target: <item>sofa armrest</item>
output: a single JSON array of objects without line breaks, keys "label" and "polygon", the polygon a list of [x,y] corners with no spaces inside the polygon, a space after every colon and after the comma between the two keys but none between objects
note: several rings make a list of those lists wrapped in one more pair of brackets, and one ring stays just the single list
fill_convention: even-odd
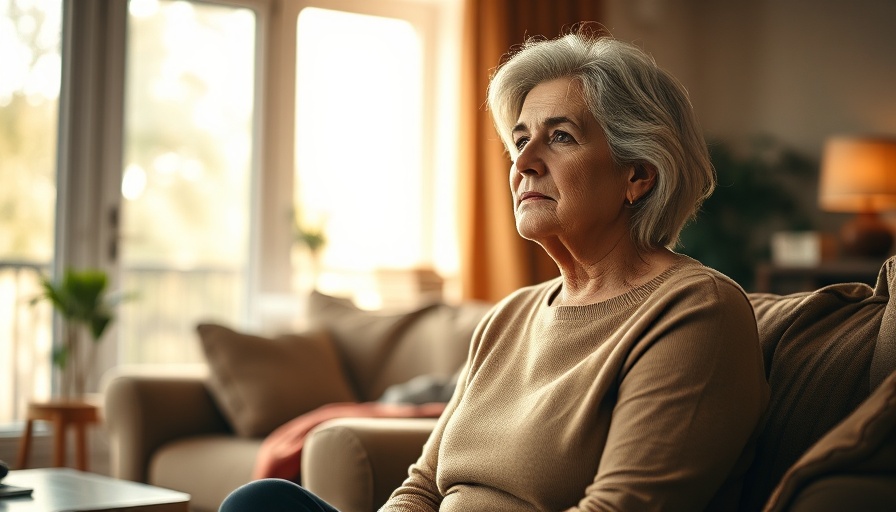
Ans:
[{"label": "sofa armrest", "polygon": [[302,454],[302,484],[307,488],[343,512],[372,512],[381,507],[392,493],[407,477],[409,466],[418,459],[425,443],[436,424],[436,419],[341,418],[328,421],[315,428],[308,436]]},{"label": "sofa armrest", "polygon": [[178,375],[116,374],[107,378],[104,387],[104,421],[109,437],[112,475],[118,478],[141,482],[147,482],[148,470],[153,453],[164,444],[173,440],[202,434],[231,432],[229,425],[218,409],[205,385],[205,375]]}]

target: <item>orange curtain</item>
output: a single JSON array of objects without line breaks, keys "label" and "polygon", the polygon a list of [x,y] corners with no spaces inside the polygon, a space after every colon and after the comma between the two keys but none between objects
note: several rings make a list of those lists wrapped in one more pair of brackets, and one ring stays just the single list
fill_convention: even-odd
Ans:
[{"label": "orange curtain", "polygon": [[511,163],[494,128],[485,104],[488,80],[503,55],[530,36],[555,37],[576,23],[584,21],[601,21],[602,0],[465,0],[463,61],[461,101],[460,205],[461,271],[464,298],[497,301],[520,287],[544,281],[560,274],[555,264],[538,245],[521,238],[516,231],[508,181],[508,174]]}]

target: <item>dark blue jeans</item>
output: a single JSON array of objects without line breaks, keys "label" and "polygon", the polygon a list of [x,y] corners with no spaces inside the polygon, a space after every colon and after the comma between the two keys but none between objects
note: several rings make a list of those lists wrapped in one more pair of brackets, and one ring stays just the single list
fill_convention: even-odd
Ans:
[{"label": "dark blue jeans", "polygon": [[264,479],[254,481],[240,487],[232,492],[220,506],[219,512],[339,512],[339,511],[306,489],[290,481],[279,479]]}]

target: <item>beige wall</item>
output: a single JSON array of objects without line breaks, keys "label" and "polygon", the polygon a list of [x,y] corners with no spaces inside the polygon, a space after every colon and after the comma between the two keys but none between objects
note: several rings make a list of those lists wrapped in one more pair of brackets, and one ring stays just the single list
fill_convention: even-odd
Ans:
[{"label": "beige wall", "polygon": [[[718,139],[741,147],[754,135],[768,135],[814,159],[819,159],[827,136],[849,134],[896,135],[896,32],[892,26],[896,16],[896,1],[888,0],[607,0],[608,14],[604,24],[616,38],[637,43],[682,81],[688,89],[708,139]],[[846,215],[813,211],[819,229],[830,232],[838,230]],[[817,207],[815,186],[794,191],[810,212]],[[896,212],[887,217],[896,226]]]},{"label": "beige wall", "polygon": [[688,88],[708,137],[737,142],[758,132],[771,134],[812,156],[819,156],[825,137],[845,133],[870,133],[896,136],[896,33],[891,25],[896,18],[896,2],[888,0],[607,0],[608,14],[605,24],[617,38],[635,42],[653,54],[659,63],[675,74]]}]

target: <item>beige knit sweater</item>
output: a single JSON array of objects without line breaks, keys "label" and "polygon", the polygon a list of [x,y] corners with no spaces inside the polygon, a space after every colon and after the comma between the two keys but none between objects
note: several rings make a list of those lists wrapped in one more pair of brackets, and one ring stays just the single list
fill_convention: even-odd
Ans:
[{"label": "beige knit sweater", "polygon": [[467,364],[454,396],[406,480],[380,511],[516,512],[529,510],[564,511],[730,510],[736,507],[743,474],[752,459],[752,446],[769,398],[753,312],[743,291],[727,278],[682,255],[678,263],[650,282],[616,298],[588,306],[550,306],[561,286],[559,279],[520,290],[497,305],[476,329]]}]

